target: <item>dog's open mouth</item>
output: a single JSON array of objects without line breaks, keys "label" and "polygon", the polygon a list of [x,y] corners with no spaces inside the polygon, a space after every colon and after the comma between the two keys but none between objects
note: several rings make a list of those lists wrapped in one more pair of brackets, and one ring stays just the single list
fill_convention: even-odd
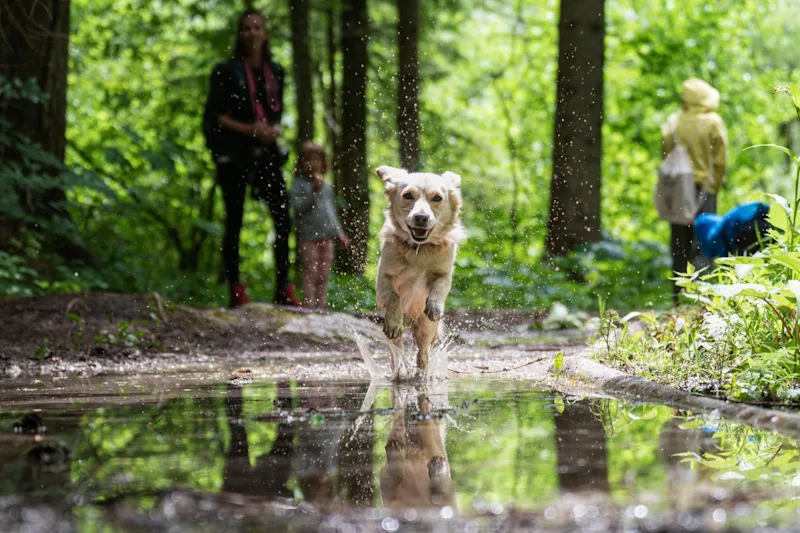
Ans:
[{"label": "dog's open mouth", "polygon": [[431,232],[431,228],[421,228],[410,226],[409,225],[409,229],[411,233],[412,237],[415,242],[421,243],[425,242],[428,238]]}]

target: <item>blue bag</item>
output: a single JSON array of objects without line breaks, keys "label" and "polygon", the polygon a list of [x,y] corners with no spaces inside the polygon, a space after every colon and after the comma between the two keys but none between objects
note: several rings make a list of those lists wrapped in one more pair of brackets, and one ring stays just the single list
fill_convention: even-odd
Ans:
[{"label": "blue bag", "polygon": [[769,205],[761,202],[752,202],[737,206],[723,215],[709,214],[699,214],[695,221],[694,230],[703,255],[710,258],[721,257],[745,252],[758,242],[759,236],[765,236],[767,230],[771,227],[766,219],[769,209]]}]

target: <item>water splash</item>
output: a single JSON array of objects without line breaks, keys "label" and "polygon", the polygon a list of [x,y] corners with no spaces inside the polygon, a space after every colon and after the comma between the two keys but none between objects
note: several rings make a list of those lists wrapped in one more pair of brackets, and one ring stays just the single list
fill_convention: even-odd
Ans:
[{"label": "water splash", "polygon": [[373,357],[367,345],[366,339],[354,329],[351,328],[351,333],[367,369],[370,372],[371,381],[388,379],[389,375],[384,370],[380,368],[378,364]]},{"label": "water splash", "polygon": [[[350,329],[358,349],[372,380],[382,381],[386,380],[397,381],[404,381],[417,379],[421,377],[428,381],[435,381],[446,380],[448,375],[447,364],[449,356],[455,352],[454,339],[453,335],[447,335],[432,348],[429,357],[429,364],[425,376],[420,376],[416,364],[416,347],[400,349],[385,339],[380,342],[388,351],[390,356],[386,364],[379,363],[373,355],[373,351],[369,349],[366,339],[355,330]],[[390,364],[394,360],[394,365]]]}]

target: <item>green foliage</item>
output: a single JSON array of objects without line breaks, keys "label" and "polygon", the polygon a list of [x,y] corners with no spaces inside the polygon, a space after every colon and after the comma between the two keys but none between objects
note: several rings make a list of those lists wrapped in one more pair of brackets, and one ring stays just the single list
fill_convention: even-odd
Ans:
[{"label": "green foliage", "polygon": [[[95,339],[95,344],[107,344],[113,346],[120,346],[133,347],[143,345],[147,342],[146,336],[148,332],[144,329],[140,328],[131,328],[135,325],[125,321],[121,321],[117,324],[115,329],[104,329],[99,332]],[[77,335],[81,340],[83,336],[82,329],[79,329]]]},{"label": "green foliage", "polygon": [[[27,295],[45,292],[69,292],[81,287],[103,288],[91,270],[80,265],[67,264],[64,259],[53,251],[54,243],[70,242],[77,246],[84,245],[80,233],[67,215],[63,202],[52,201],[44,208],[42,197],[61,197],[66,191],[79,186],[97,191],[102,190],[102,184],[72,171],[39,144],[16,130],[6,116],[5,110],[22,102],[31,102],[41,106],[49,97],[41,91],[34,80],[7,79],[0,75],[0,236],[0,294]],[[83,273],[89,282],[77,280]]]},{"label": "green foliage", "polygon": [[[603,129],[603,241],[564,261],[544,262],[543,244],[549,204],[557,47],[557,0],[481,1],[471,2],[423,2],[420,35],[422,167],[434,171],[455,170],[464,176],[465,222],[470,237],[461,250],[450,305],[464,308],[549,308],[554,301],[564,301],[570,308],[591,309],[600,294],[615,308],[663,307],[669,304],[667,225],[658,221],[651,202],[660,147],[660,123],[678,107],[677,89],[687,76],[702,76],[719,88],[723,99],[720,112],[728,125],[731,146],[766,142],[784,122],[763,89],[790,74],[800,49],[797,6],[789,0],[725,0],[712,5],[704,0],[670,3],[607,2],[605,122]],[[28,243],[25,251],[5,251],[14,259],[0,262],[0,292],[18,294],[96,289],[123,291],[158,291],[173,300],[196,305],[225,303],[227,296],[219,281],[223,206],[200,130],[200,117],[211,66],[229,55],[238,3],[213,4],[190,0],[154,4],[133,0],[73,0],[68,99],[67,163],[78,183],[68,187],[69,210],[82,239],[95,255],[100,272],[45,269],[31,260],[38,244]],[[396,3],[380,0],[369,2],[368,165],[396,164]],[[272,294],[271,223],[266,206],[248,200],[241,239],[242,271],[254,299],[269,300]],[[783,162],[767,152],[753,151],[729,159],[729,184],[721,197],[722,210],[766,189],[788,196],[787,183],[779,176]],[[315,66],[317,132],[325,131],[323,93],[333,81],[325,67],[327,10],[336,2],[321,2],[312,6],[310,43]],[[331,280],[331,308],[353,311],[374,308],[374,270],[371,265],[366,281],[337,275]],[[258,3],[269,15],[274,57],[287,68],[292,63],[286,2]],[[294,91],[289,67],[283,142],[290,147],[295,132]],[[371,235],[380,228],[384,199],[377,178],[371,180]],[[379,242],[371,238],[369,264],[376,263]]]},{"label": "green foliage", "polygon": [[[710,423],[715,429],[713,436],[718,445],[712,449],[691,451],[675,454],[693,469],[703,469],[714,480],[735,480],[741,490],[749,490],[768,477],[774,488],[774,494],[793,493],[796,489],[797,472],[800,456],[797,449],[796,443],[777,433],[756,431],[751,427],[722,420],[716,421],[698,417],[684,421],[683,427],[690,431],[698,429]],[[788,510],[793,508],[778,500],[767,506],[773,508],[771,514],[778,510]]]},{"label": "green foliage", "polygon": [[[626,326],[619,327],[613,316],[606,314],[601,330],[607,336],[613,332],[619,342],[606,344],[605,354],[611,362],[626,369],[703,391],[712,390],[740,400],[762,402],[799,402],[800,398],[800,244],[796,237],[800,229],[797,225],[797,213],[800,206],[800,161],[791,149],[774,145],[760,145],[776,148],[790,157],[793,165],[795,195],[791,204],[780,195],[768,195],[772,203],[769,219],[772,224],[761,251],[751,256],[721,258],[712,272],[690,270],[680,275],[677,284],[684,288],[688,298],[702,304],[702,310],[646,322],[647,334],[629,335]],[[780,88],[774,92],[790,94],[796,115],[800,118],[800,99],[797,92],[787,88]]]}]

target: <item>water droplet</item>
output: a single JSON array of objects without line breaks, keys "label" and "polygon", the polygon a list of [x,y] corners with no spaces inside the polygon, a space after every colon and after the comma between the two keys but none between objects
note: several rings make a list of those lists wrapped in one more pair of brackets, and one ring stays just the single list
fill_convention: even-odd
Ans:
[{"label": "water droplet", "polygon": [[396,518],[390,517],[386,517],[381,521],[381,526],[385,531],[394,532],[398,530],[400,526],[399,522]]}]

